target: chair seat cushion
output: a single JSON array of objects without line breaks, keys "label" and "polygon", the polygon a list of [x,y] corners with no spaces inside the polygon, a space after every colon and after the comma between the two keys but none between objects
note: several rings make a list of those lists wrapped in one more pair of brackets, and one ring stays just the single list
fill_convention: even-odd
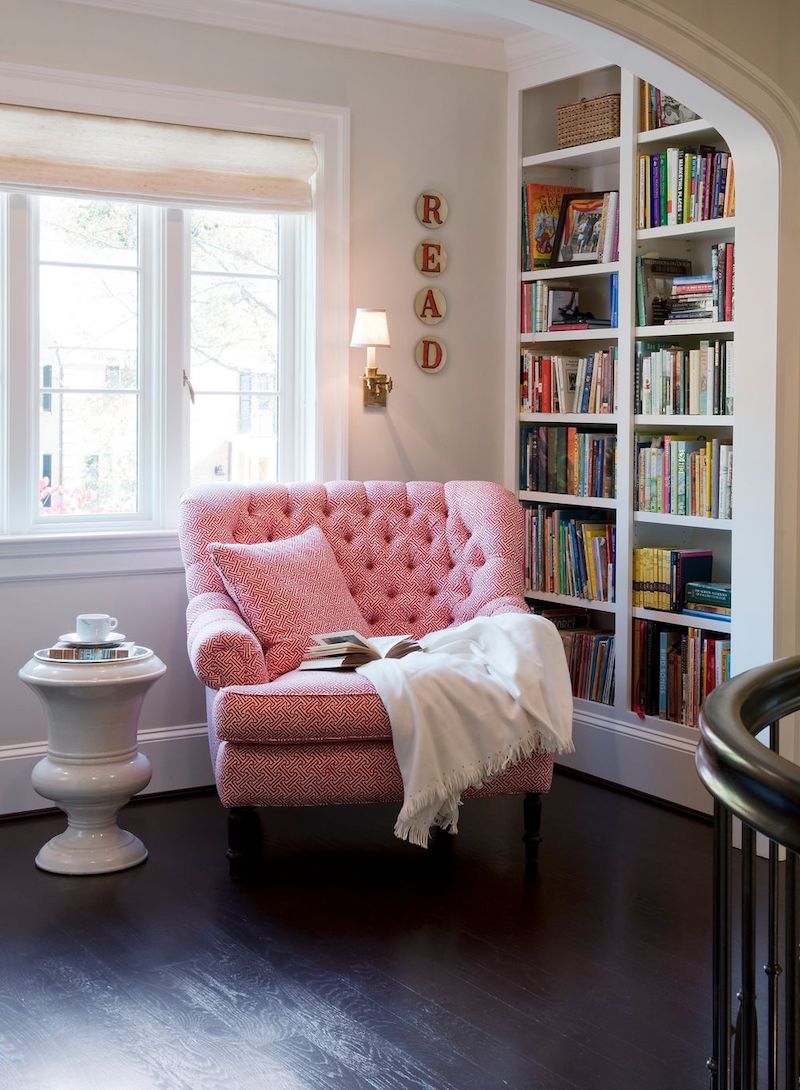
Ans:
[{"label": "chair seat cushion", "polygon": [[299,671],[295,670],[266,685],[228,688],[221,690],[213,705],[214,726],[219,740],[270,745],[281,745],[347,742],[385,742],[391,739],[391,728],[386,710],[373,686],[358,673],[351,671]]},{"label": "chair seat cushion", "polygon": [[314,634],[350,629],[367,636],[369,627],[354,600],[331,547],[319,526],[311,526],[302,534],[281,540],[250,544],[209,543],[208,552],[226,588],[267,653],[267,672],[271,681],[298,667]]}]

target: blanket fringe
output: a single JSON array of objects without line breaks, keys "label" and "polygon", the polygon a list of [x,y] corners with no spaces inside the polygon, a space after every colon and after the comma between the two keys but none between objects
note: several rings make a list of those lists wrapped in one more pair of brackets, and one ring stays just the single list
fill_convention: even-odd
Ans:
[{"label": "blanket fringe", "polygon": [[[479,787],[504,772],[510,767],[536,753],[562,754],[575,751],[571,740],[566,743],[545,732],[532,732],[528,737],[520,740],[495,754],[488,760],[449,774],[441,782],[407,798],[398,816],[394,829],[395,836],[427,849],[431,826],[437,825],[453,833],[457,831],[458,808],[461,794],[470,787]],[[430,812],[434,806],[438,807],[432,817]]]}]

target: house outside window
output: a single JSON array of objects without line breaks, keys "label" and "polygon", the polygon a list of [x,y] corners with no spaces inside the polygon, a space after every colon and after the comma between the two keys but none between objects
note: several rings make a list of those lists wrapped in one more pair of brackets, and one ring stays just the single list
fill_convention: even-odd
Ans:
[{"label": "house outside window", "polygon": [[287,481],[313,475],[307,433],[314,423],[303,397],[312,364],[305,330],[314,319],[302,288],[310,275],[309,214],[170,208],[97,198],[14,192],[0,197],[3,205],[3,261],[8,292],[6,315],[10,343],[27,345],[27,353],[7,358],[9,413],[24,415],[31,440],[24,488],[9,489],[7,533],[147,528],[173,524],[178,492],[194,483]]}]

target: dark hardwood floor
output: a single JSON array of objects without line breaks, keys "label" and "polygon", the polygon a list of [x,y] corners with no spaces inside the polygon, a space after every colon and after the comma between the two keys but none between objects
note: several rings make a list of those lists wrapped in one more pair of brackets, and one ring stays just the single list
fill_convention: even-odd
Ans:
[{"label": "dark hardwood floor", "polygon": [[274,1090],[425,1088],[429,1090],[704,1090],[710,1030],[710,825],[577,779],[558,776],[545,804],[541,861],[537,879],[523,879],[522,800],[501,798],[467,803],[452,851],[428,854],[392,838],[393,807],[264,811],[267,859],[265,883],[251,888],[231,885],[225,868],[225,814],[213,795],[146,801],[125,810],[122,823],[141,836],[151,851],[144,866],[119,874],[85,879],[51,876],[35,870],[32,859],[42,842],[63,827],[63,817],[50,816],[0,823],[3,881],[0,899],[0,1089],[5,1090]]}]

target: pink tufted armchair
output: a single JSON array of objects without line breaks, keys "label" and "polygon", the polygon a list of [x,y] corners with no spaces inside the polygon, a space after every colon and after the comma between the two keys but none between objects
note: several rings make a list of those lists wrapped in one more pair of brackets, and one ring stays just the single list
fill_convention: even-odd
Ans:
[{"label": "pink tufted armchair", "polygon": [[[322,528],[362,615],[375,634],[413,633],[416,637],[481,615],[527,610],[522,594],[523,514],[515,497],[503,487],[487,482],[342,482],[315,484],[199,487],[188,492],[181,501],[180,538],[188,589],[188,650],[195,673],[206,686],[210,745],[219,797],[229,812],[229,861],[233,877],[245,876],[258,852],[256,807],[403,801],[402,782],[394,755],[387,714],[372,684],[355,672],[289,672],[269,682],[264,650],[227,593],[206,549],[211,542],[249,544],[296,536],[315,524]],[[553,761],[547,754],[531,757],[464,797],[510,793],[525,794],[524,839],[529,862],[537,859],[542,794],[550,789]]]}]

